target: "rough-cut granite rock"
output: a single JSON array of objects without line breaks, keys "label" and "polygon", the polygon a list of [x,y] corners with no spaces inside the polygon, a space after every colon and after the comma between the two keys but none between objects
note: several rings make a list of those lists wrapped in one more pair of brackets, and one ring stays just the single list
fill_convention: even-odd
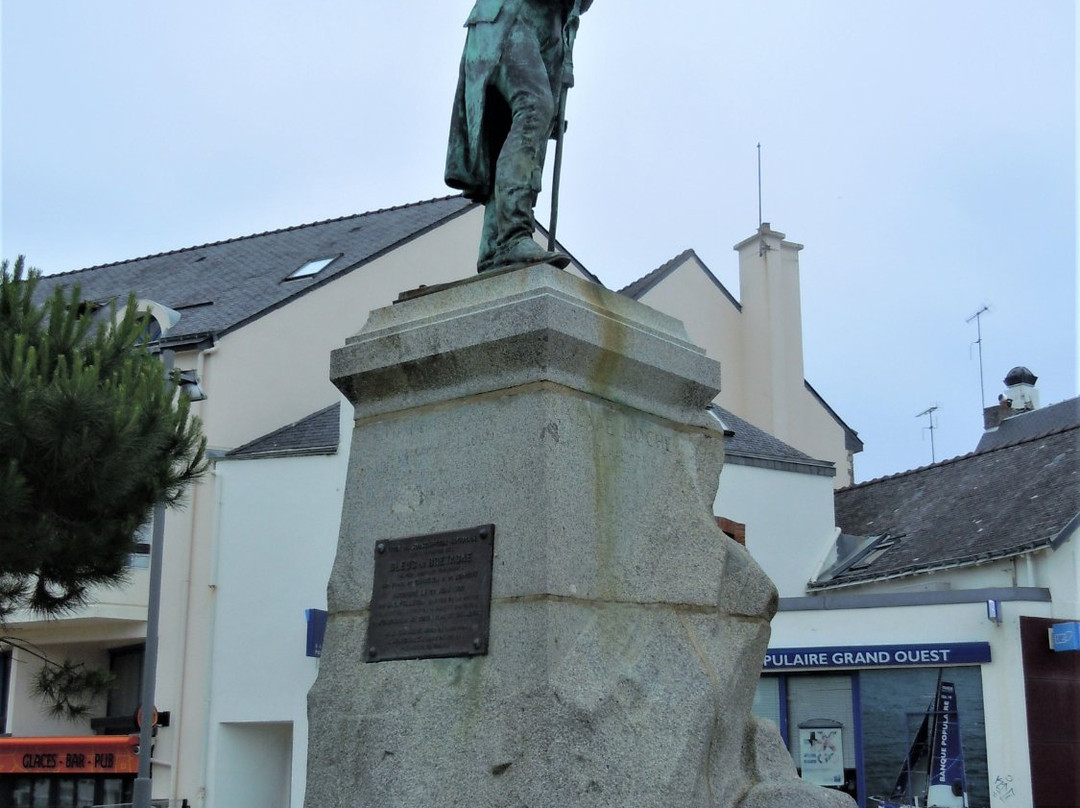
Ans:
[{"label": "rough-cut granite rock", "polygon": [[[354,403],[357,412],[338,552],[328,591],[330,616],[318,680],[309,697],[307,808],[428,808],[433,805],[502,808],[728,808],[852,805],[846,797],[801,783],[774,729],[751,718],[750,709],[776,603],[776,589],[747,553],[720,532],[710,512],[723,459],[722,434],[704,409],[719,388],[719,366],[689,342],[679,321],[550,267],[538,267],[467,283],[374,312],[362,332],[332,357],[332,378]],[[479,657],[365,663],[365,638],[376,541],[489,524],[496,524],[489,653]]]}]

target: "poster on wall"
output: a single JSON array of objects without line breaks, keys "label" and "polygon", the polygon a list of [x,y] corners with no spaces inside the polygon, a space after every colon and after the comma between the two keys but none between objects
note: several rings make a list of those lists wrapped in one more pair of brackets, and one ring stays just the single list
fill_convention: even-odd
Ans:
[{"label": "poster on wall", "polygon": [[799,728],[799,758],[802,779],[820,786],[841,786],[844,782],[844,769],[842,732],[840,728],[823,727]]}]

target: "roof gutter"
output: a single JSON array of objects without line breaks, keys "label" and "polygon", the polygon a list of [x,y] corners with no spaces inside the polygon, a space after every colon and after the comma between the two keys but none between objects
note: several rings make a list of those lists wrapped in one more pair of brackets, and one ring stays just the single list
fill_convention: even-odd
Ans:
[{"label": "roof gutter", "polygon": [[808,459],[787,458],[770,455],[765,455],[733,449],[725,449],[725,462],[731,462],[736,465],[743,465],[815,474],[819,476],[827,476],[834,477],[836,473],[835,464],[830,461],[823,461]]},{"label": "roof gutter", "polygon": [[[986,563],[1033,554],[1046,549],[1056,549],[1053,543],[1058,537],[1014,550],[960,559],[935,565],[921,566],[911,566],[887,574],[838,582],[820,583],[813,581],[808,582],[806,591],[820,591],[844,588],[905,578],[920,574],[932,573],[972,566],[979,566]],[[1080,517],[1074,521],[1080,523]]]},{"label": "roof gutter", "polygon": [[1080,528],[1080,512],[1078,512],[1062,529],[1050,542],[1050,546],[1056,551]]},{"label": "roof gutter", "polygon": [[216,334],[212,332],[202,332],[198,333],[181,335],[160,339],[152,345],[159,350],[172,350],[177,352],[194,351],[207,351],[216,348]]}]

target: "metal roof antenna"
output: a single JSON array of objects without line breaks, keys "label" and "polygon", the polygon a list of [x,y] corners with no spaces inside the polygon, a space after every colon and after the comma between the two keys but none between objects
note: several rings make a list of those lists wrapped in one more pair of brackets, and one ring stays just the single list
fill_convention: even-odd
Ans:
[{"label": "metal roof antenna", "polygon": [[932,457],[932,464],[936,463],[936,455],[934,443],[934,431],[936,428],[934,421],[933,413],[939,408],[938,405],[934,405],[919,413],[916,417],[928,416],[929,422],[929,427],[923,427],[924,431],[928,430],[930,434]]},{"label": "metal roof antenna", "polygon": [[763,221],[762,204],[762,178],[761,143],[757,142],[757,178],[758,200],[758,226],[760,230]]},{"label": "metal roof antenna", "polygon": [[989,311],[989,305],[983,304],[979,310],[965,321],[969,323],[974,319],[977,324],[977,340],[973,343],[969,344],[969,360],[970,358],[970,345],[978,345],[980,381],[980,408],[985,408],[985,396],[981,328],[981,315]]}]

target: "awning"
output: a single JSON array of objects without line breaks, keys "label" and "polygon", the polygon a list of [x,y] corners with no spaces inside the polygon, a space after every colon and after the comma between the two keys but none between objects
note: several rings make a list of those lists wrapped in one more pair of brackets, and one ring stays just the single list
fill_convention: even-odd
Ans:
[{"label": "awning", "polygon": [[125,775],[138,773],[138,735],[121,736],[20,737],[0,738],[0,774],[27,774],[50,775],[81,774],[100,775],[110,774]]}]

